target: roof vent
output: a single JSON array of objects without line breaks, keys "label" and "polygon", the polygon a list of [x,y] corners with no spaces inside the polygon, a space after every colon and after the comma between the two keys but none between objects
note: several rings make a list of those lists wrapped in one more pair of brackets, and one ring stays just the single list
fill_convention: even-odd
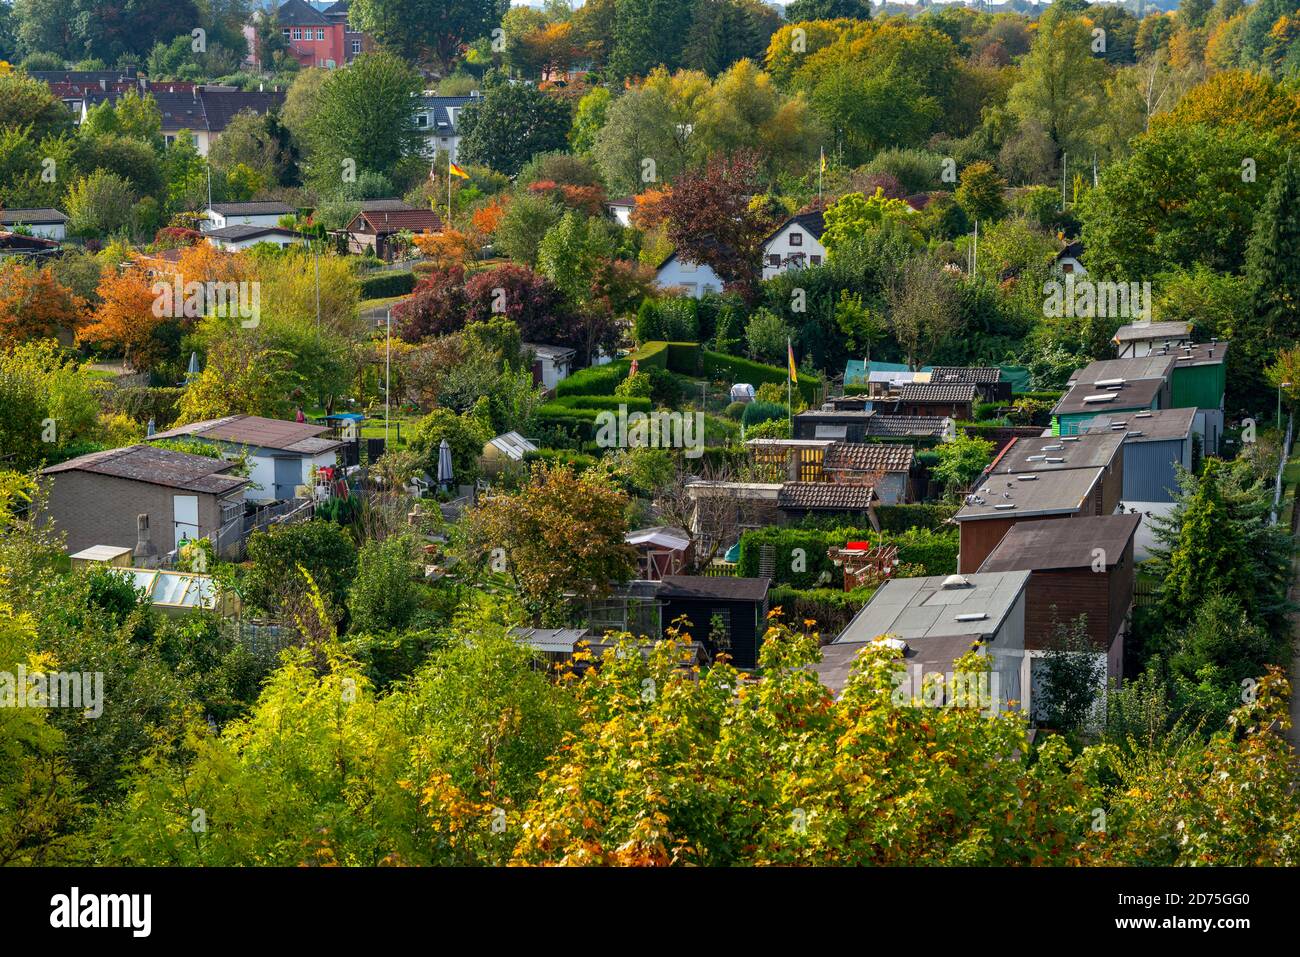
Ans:
[{"label": "roof vent", "polygon": [[944,589],[953,589],[970,587],[971,585],[968,579],[959,574],[953,574],[946,577],[943,582],[941,587]]},{"label": "roof vent", "polygon": [[1145,434],[1141,431],[1130,431],[1127,433],[1127,437],[1139,437]]},{"label": "roof vent", "polygon": [[1033,474],[1023,474],[1017,476],[1018,481],[1024,482],[1025,481],[1036,481],[1038,478],[1038,476]]},{"label": "roof vent", "polygon": [[1026,457],[1026,461],[1042,461],[1047,457],[1043,454],[1037,454],[1035,455],[1031,455]]},{"label": "roof vent", "polygon": [[1116,393],[1099,393],[1085,396],[1082,401],[1086,404],[1097,404],[1111,402],[1116,398]]},{"label": "roof vent", "polygon": [[1062,457],[1049,457],[1045,460],[1051,464],[1061,464],[1065,462],[1065,459]]},{"label": "roof vent", "polygon": [[875,643],[886,646],[906,654],[910,648],[904,640],[898,638],[887,636],[880,636],[875,639]]},{"label": "roof vent", "polygon": [[976,621],[987,620],[989,616],[986,612],[972,612],[955,615],[954,620],[960,622],[972,622]]},{"label": "roof vent", "polygon": [[1097,380],[1094,385],[1101,388],[1118,388],[1123,386],[1126,381],[1124,378],[1111,378],[1113,379]]},{"label": "roof vent", "polygon": [[1050,445],[1046,445],[1042,447],[1042,451],[1046,452],[1049,451],[1057,451],[1062,450],[1065,446],[1058,444],[1054,444]]},{"label": "roof vent", "polygon": [[995,510],[1010,510],[1016,508],[1015,503],[1000,503],[993,506]]},{"label": "roof vent", "polygon": [[1134,418],[1147,418],[1152,416],[1150,410],[1145,412],[1139,412],[1135,414]]}]

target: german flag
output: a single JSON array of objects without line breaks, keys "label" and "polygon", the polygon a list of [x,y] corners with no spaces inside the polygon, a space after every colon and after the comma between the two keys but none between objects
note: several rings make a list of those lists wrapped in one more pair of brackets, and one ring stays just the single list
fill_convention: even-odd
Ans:
[{"label": "german flag", "polygon": [[471,179],[470,175],[463,169],[453,162],[449,162],[449,174],[458,177],[465,179]]}]

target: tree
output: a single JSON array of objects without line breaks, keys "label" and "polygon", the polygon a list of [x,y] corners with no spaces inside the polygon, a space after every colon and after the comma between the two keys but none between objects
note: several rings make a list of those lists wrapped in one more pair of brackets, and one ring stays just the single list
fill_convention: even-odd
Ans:
[{"label": "tree", "polygon": [[131,225],[135,194],[128,182],[116,174],[100,168],[72,183],[65,200],[68,217],[68,231],[74,235],[89,237],[104,237]]},{"label": "tree", "polygon": [[1239,353],[1232,365],[1236,373],[1248,381],[1233,388],[1241,391],[1258,399],[1263,382],[1264,367],[1273,362],[1281,349],[1300,341],[1300,178],[1300,169],[1290,156],[1274,178],[1264,203],[1255,218],[1246,254],[1245,278],[1249,289],[1249,300],[1242,322],[1232,333],[1233,347]]},{"label": "tree", "polygon": [[557,224],[563,214],[561,208],[548,197],[529,192],[524,192],[512,198],[501,216],[494,233],[494,244],[514,261],[529,266],[536,265],[539,246],[548,231]]},{"label": "tree", "polygon": [[423,572],[417,563],[418,545],[410,535],[395,535],[380,541],[367,541],[358,554],[357,574],[349,589],[348,608],[350,615],[350,629],[357,634],[376,634],[404,630],[411,627],[426,600],[425,588],[416,580]]},{"label": "tree", "polygon": [[608,66],[611,77],[620,80],[648,75],[654,68],[662,66],[672,71],[678,67],[691,19],[691,0],[617,0]]},{"label": "tree", "polygon": [[928,256],[921,255],[909,260],[888,292],[890,326],[895,338],[904,351],[909,366],[917,366],[956,331],[959,314],[956,281],[945,269]]},{"label": "tree", "polygon": [[561,291],[548,279],[523,266],[508,264],[474,273],[465,283],[466,321],[488,321],[497,316],[504,316],[517,324],[524,341],[543,341],[555,344],[578,345],[573,311],[567,304]]},{"label": "tree", "polygon": [[667,226],[667,234],[680,258],[707,265],[729,286],[751,300],[756,294],[761,248],[773,224],[767,217],[751,208],[749,198],[759,191],[757,183],[758,157],[753,151],[743,150],[732,154],[711,156],[705,169],[686,171],[659,205]]},{"label": "tree", "polygon": [[346,531],[332,521],[309,521],[275,526],[268,531],[254,533],[247,542],[249,568],[244,579],[244,598],[251,606],[277,616],[291,608],[305,588],[304,571],[332,610],[343,610],[351,586],[357,574],[357,551]]},{"label": "tree", "polygon": [[1092,732],[1097,722],[1096,707],[1105,686],[1107,664],[1104,652],[1099,652],[1088,633],[1086,614],[1071,621],[1056,623],[1044,656],[1043,719],[1046,726],[1075,738]]},{"label": "tree", "polygon": [[1007,183],[997,172],[992,164],[981,161],[970,165],[963,169],[956,195],[957,202],[972,220],[986,223],[1001,218],[1005,211],[1003,193]]},{"label": "tree", "polygon": [[779,316],[766,309],[760,308],[753,313],[745,329],[746,350],[749,357],[758,361],[774,364],[779,363],[786,352],[791,331]]},{"label": "tree", "polygon": [[1021,62],[1019,78],[1008,94],[1008,106],[1021,123],[1036,122],[1047,133],[1054,147],[1054,160],[1059,163],[1063,152],[1083,155],[1092,132],[1099,122],[1098,97],[1105,71],[1103,61],[1093,57],[1091,28],[1083,19],[1060,4],[1054,4],[1039,18],[1037,35],[1029,52]]},{"label": "tree", "polygon": [[463,109],[459,121],[461,137],[458,153],[466,162],[482,164],[510,176],[517,174],[527,161],[537,154],[566,148],[571,119],[569,108],[565,102],[529,86],[499,82],[487,87],[483,96]]},{"label": "tree", "polygon": [[608,107],[606,120],[595,137],[594,156],[610,189],[616,193],[638,193],[652,184],[675,183],[694,155],[692,136],[696,101],[701,97],[700,88],[708,79],[701,74],[683,74],[673,77],[658,69],[641,85],[619,95]]},{"label": "tree", "polygon": [[278,349],[272,349],[255,333],[232,335],[212,345],[206,357],[206,362],[198,377],[188,385],[180,402],[178,425],[231,415],[242,414],[284,419],[292,417],[295,404],[292,395],[304,385],[295,355]]},{"label": "tree", "polygon": [[485,445],[493,436],[483,421],[471,415],[459,414],[449,409],[434,409],[416,424],[410,439],[410,448],[420,456],[420,463],[426,473],[432,477],[437,477],[441,442],[446,439],[451,451],[454,483],[459,484],[472,484],[479,475],[479,461]]},{"label": "tree", "polygon": [[931,470],[933,477],[944,485],[950,494],[970,487],[992,460],[995,446],[993,442],[960,432],[951,442],[942,443],[934,449],[940,460]]},{"label": "tree", "polygon": [[903,200],[886,198],[882,188],[878,187],[869,199],[861,193],[847,193],[826,209],[824,216],[825,230],[821,239],[829,254],[833,254],[836,249],[862,239],[869,231],[878,229],[888,221],[900,220],[912,214],[911,207]]},{"label": "tree", "polygon": [[18,72],[0,74],[0,130],[13,128],[26,129],[34,141],[39,141],[49,135],[57,135],[72,130],[72,116],[67,108],[58,97],[54,96],[47,84]]},{"label": "tree", "polygon": [[382,46],[413,62],[428,56],[435,60],[444,76],[452,72],[452,66],[465,47],[474,41],[489,34],[502,20],[509,7],[508,0],[356,0],[349,13],[349,20],[353,27],[371,35]]},{"label": "tree", "polygon": [[163,348],[154,333],[170,317],[154,310],[157,297],[144,270],[134,265],[121,270],[109,269],[102,275],[97,290],[98,305],[87,324],[78,331],[79,341],[121,348],[127,360],[137,369],[148,371],[163,357]]},{"label": "tree", "polygon": [[599,133],[606,123],[609,107],[613,97],[608,88],[599,85],[588,92],[579,100],[575,111],[570,138],[570,146],[577,154],[589,154],[594,150]]},{"label": "tree", "polygon": [[458,265],[432,271],[419,280],[411,296],[395,304],[392,310],[398,333],[406,342],[416,343],[434,336],[446,335],[459,329],[465,323],[464,269]]},{"label": "tree", "polygon": [[469,538],[491,564],[495,548],[504,556],[506,572],[535,616],[547,619],[560,615],[562,599],[570,593],[582,597],[606,595],[614,583],[628,580],[635,572],[635,553],[623,540],[627,529],[627,496],[591,470],[578,475],[568,466],[537,466],[528,482],[515,494],[490,496],[467,516]]},{"label": "tree", "polygon": [[865,363],[869,365],[871,346],[885,337],[889,328],[881,312],[864,304],[862,296],[843,288],[835,307],[836,324],[845,336],[848,347],[863,352]]},{"label": "tree", "polygon": [[415,120],[422,84],[418,73],[399,57],[383,52],[363,54],[346,67],[332,72],[321,82],[312,113],[306,123],[305,131],[311,155],[310,177],[323,189],[340,188],[365,172],[391,174],[403,158],[418,155],[424,142]]},{"label": "tree", "polygon": [[266,185],[295,185],[297,177],[297,151],[292,142],[289,131],[273,111],[261,115],[251,111],[243,111],[234,117],[211,146],[208,159],[216,169],[229,172],[242,165],[254,171]]},{"label": "tree", "polygon": [[17,263],[8,263],[0,267],[0,346],[11,346],[23,340],[40,337],[56,337],[61,330],[75,332],[83,317],[87,302],[59,283],[50,267],[39,268],[23,266]]},{"label": "tree", "polygon": [[847,18],[865,20],[869,20],[871,16],[871,5],[860,0],[794,0],[785,7],[786,21],[796,23],[819,20],[823,21]]},{"label": "tree", "polygon": [[546,234],[538,248],[538,268],[575,306],[585,304],[592,292],[592,284],[601,260],[612,257],[614,251],[608,233],[602,230],[600,221],[587,218],[569,210]]}]

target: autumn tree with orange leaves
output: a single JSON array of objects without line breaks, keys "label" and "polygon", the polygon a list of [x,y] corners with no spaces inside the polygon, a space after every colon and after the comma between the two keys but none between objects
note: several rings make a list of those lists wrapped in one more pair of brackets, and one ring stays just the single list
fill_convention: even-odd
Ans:
[{"label": "autumn tree with orange leaves", "polygon": [[141,267],[134,265],[120,271],[107,270],[100,281],[96,292],[102,301],[90,322],[78,331],[78,340],[102,347],[122,349],[126,359],[137,370],[146,371],[152,369],[163,356],[163,347],[155,335],[159,327],[172,319],[165,315],[155,315],[154,305],[157,297],[151,286],[152,281]]},{"label": "autumn tree with orange leaves", "polygon": [[0,267],[0,345],[9,346],[34,338],[57,338],[61,331],[75,332],[85,317],[87,302],[57,281],[50,267],[39,268],[13,263]]}]

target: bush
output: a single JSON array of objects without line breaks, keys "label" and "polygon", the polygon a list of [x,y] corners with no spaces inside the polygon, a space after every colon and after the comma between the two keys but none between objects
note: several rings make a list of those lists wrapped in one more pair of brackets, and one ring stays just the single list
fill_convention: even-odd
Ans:
[{"label": "bush", "polygon": [[696,299],[689,297],[674,297],[665,299],[645,299],[638,310],[634,326],[634,335],[638,343],[654,341],[668,341],[691,342],[698,341],[699,334]]},{"label": "bush", "polygon": [[415,540],[405,534],[368,542],[359,553],[357,574],[349,592],[348,603],[352,633],[378,633],[405,629],[411,626],[422,605],[425,594],[424,586],[415,579],[419,570]]},{"label": "bush", "polygon": [[111,410],[125,415],[145,426],[150,418],[154,419],[156,428],[161,430],[170,426],[178,417],[179,403],[184,391],[182,387],[164,387],[133,386],[113,389],[108,392],[105,399],[107,405]]},{"label": "bush", "polygon": [[388,271],[371,274],[360,281],[360,300],[387,298],[409,294],[415,289],[416,277],[412,271]]},{"label": "bush", "polygon": [[769,591],[769,606],[775,608],[780,607],[786,621],[800,627],[805,619],[816,621],[816,629],[825,643],[839,635],[875,592],[875,588],[861,588],[846,592],[830,588],[798,589],[785,586],[776,586]]},{"label": "bush", "polygon": [[741,419],[742,424],[748,427],[766,421],[788,418],[789,410],[785,405],[762,401],[756,401],[748,403],[742,414]]},{"label": "bush", "polygon": [[615,394],[616,386],[629,374],[630,362],[625,359],[600,366],[592,366],[571,375],[557,383],[556,396],[597,395],[611,396]]},{"label": "bush", "polygon": [[267,532],[255,532],[249,539],[247,549],[251,566],[246,575],[244,597],[252,607],[276,615],[281,612],[286,599],[303,595],[308,587],[298,567],[304,567],[312,576],[324,597],[338,610],[344,607],[348,591],[356,574],[357,552],[346,532],[337,525],[319,521],[309,521],[297,524],[278,526]]},{"label": "bush", "polygon": [[729,418],[738,421],[740,420],[748,404],[740,401],[730,403],[726,408],[725,415]]},{"label": "bush", "polygon": [[746,439],[792,439],[792,424],[788,418],[767,420],[746,428]]},{"label": "bush", "polygon": [[921,502],[908,504],[886,505],[876,507],[876,513],[883,532],[897,534],[913,528],[930,529],[939,529],[958,511],[959,506],[949,503],[926,504]]}]

